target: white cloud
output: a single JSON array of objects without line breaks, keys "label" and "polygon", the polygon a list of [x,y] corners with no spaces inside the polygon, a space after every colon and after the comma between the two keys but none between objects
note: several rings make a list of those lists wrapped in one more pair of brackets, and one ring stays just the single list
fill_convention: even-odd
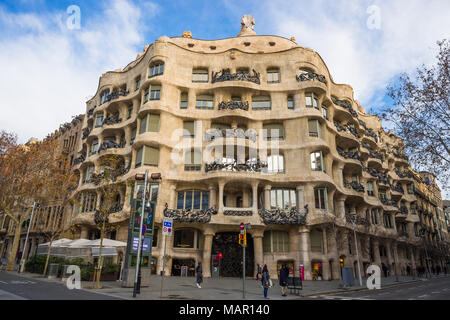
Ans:
[{"label": "white cloud", "polygon": [[[17,132],[22,143],[32,136],[42,138],[75,115],[85,112],[85,99],[95,93],[100,75],[107,71],[122,68],[135,58],[137,53],[141,51],[145,43],[143,26],[159,7],[148,2],[137,5],[127,0],[115,0],[105,4],[104,10],[93,15],[88,21],[81,6],[81,30],[70,30],[65,26],[68,15],[64,12],[49,12],[38,14],[23,14],[13,13],[0,8],[0,26],[5,36],[0,36],[0,94],[1,108],[0,128]],[[142,8],[153,8],[151,12],[142,13]]]},{"label": "white cloud", "polygon": [[[290,0],[279,2],[259,2],[254,12],[257,17],[255,29],[258,34],[259,29],[288,37],[295,36],[297,43],[315,50],[321,55],[328,67],[335,82],[349,84],[354,88],[355,98],[366,104],[370,101],[376,101],[375,92],[385,88],[389,80],[400,72],[410,72],[423,63],[428,64],[433,61],[436,51],[436,41],[450,36],[450,20],[448,16],[450,9],[450,2],[437,0],[355,1],[327,1],[323,0],[307,1]],[[366,23],[369,16],[366,12],[370,5],[379,6],[381,15],[381,29],[370,30]]]}]

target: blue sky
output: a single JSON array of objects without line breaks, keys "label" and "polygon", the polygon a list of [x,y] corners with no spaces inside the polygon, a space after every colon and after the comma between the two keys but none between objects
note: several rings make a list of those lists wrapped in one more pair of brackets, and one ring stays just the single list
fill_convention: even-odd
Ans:
[{"label": "blue sky", "polygon": [[[191,31],[194,38],[213,39],[236,36],[240,29],[240,17],[245,14],[252,14],[256,20],[255,30],[257,34],[273,34],[288,37],[295,36],[297,44],[316,50],[325,61],[335,82],[349,84],[354,88],[355,96],[367,110],[375,111],[386,103],[385,90],[387,83],[401,72],[412,72],[419,64],[432,64],[436,51],[436,41],[449,36],[450,26],[450,2],[438,0],[405,0],[387,1],[365,0],[360,1],[346,0],[326,1],[276,0],[242,1],[220,0],[211,1],[89,0],[77,1],[3,0],[0,4],[0,95],[1,106],[0,129],[17,132],[21,143],[32,137],[42,138],[75,115],[85,112],[85,101],[95,93],[100,75],[105,72],[125,67],[147,45],[163,35],[180,36],[184,30]],[[66,22],[69,17],[66,11],[70,5],[79,6],[81,14],[80,30],[68,30]]]}]

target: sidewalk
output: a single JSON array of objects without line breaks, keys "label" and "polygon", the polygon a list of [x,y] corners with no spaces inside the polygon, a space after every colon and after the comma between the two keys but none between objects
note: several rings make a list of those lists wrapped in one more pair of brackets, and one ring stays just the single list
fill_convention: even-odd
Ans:
[{"label": "sidewalk", "polygon": [[[201,289],[197,288],[194,277],[165,277],[164,280],[163,300],[172,299],[180,300],[184,299],[201,300],[243,300],[242,289],[242,279],[236,278],[205,278]],[[273,300],[292,300],[304,296],[317,295],[330,293],[354,291],[366,289],[366,279],[363,279],[363,287],[359,287],[358,279],[355,279],[355,286],[348,288],[339,288],[339,280],[325,281],[303,281],[303,288],[300,292],[300,296],[288,293],[288,297],[282,297],[280,291],[278,280],[274,280],[274,287],[269,289],[269,298]],[[132,298],[133,288],[122,288],[119,282],[114,281],[110,282],[101,282],[102,289],[92,289],[92,282],[82,281],[83,289],[125,299],[153,300],[157,300],[161,299],[160,294],[161,277],[156,275],[151,277],[151,281],[150,286],[141,288],[141,293],[136,298]],[[260,284],[261,282],[254,279],[246,278],[245,284],[246,288],[246,300],[263,300],[263,290]],[[416,278],[405,276],[399,276],[398,283],[395,277],[381,277],[381,287],[417,281],[426,281],[426,278]],[[58,282],[64,284],[60,279],[54,279],[40,278],[38,274],[23,273],[21,276],[47,281]],[[438,277],[433,275],[432,279],[446,277],[444,274]]]}]

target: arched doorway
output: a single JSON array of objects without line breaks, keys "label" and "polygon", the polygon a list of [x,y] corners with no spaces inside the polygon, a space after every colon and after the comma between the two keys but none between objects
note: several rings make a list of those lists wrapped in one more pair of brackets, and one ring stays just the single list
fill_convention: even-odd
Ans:
[{"label": "arched doorway", "polygon": [[[219,275],[225,277],[240,277],[242,274],[242,256],[243,250],[238,242],[239,234],[236,232],[225,232],[216,234],[213,239],[212,250],[212,256],[222,252],[222,258],[220,262],[220,268]],[[252,277],[254,272],[254,258],[253,241],[251,235],[247,232],[246,262],[245,264],[246,276]]]}]

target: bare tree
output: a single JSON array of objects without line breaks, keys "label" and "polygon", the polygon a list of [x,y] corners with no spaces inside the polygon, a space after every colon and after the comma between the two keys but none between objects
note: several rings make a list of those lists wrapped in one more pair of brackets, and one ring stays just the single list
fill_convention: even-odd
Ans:
[{"label": "bare tree", "polygon": [[418,169],[431,172],[438,178],[446,190],[449,190],[450,166],[450,87],[449,66],[450,44],[448,40],[437,41],[439,48],[436,65],[429,68],[423,65],[417,69],[413,79],[408,74],[402,74],[396,83],[388,86],[388,95],[393,101],[393,106],[382,110],[379,114],[383,120],[390,121],[394,126],[394,132],[404,140],[405,152],[409,157],[410,162]]}]

